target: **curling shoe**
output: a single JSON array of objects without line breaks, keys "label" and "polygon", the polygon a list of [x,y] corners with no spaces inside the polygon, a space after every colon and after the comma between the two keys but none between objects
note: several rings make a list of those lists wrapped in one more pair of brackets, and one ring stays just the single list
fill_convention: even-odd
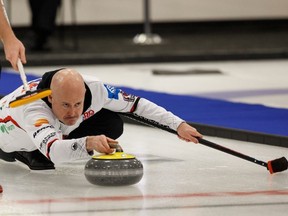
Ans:
[{"label": "curling shoe", "polygon": [[39,150],[36,150],[31,152],[19,151],[15,152],[15,159],[25,164],[32,170],[48,170],[55,169],[53,162],[52,162],[43,155]]},{"label": "curling shoe", "polygon": [[1,159],[7,162],[13,162],[17,161],[15,159],[15,152],[7,153],[3,151],[0,149],[0,159]]}]

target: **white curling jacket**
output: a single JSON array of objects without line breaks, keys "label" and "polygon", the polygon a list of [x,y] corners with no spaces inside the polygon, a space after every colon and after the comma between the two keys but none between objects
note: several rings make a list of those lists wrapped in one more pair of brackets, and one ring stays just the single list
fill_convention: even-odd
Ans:
[{"label": "white curling jacket", "polygon": [[[86,86],[86,92],[91,93],[89,97],[85,96],[85,104],[83,113],[75,125],[71,126],[65,125],[56,118],[46,100],[38,100],[25,105],[13,108],[9,108],[9,102],[13,100],[18,96],[23,94],[23,85],[0,100],[0,147],[4,152],[23,151],[32,151],[38,149],[55,164],[72,161],[90,156],[86,149],[86,137],[75,139],[63,139],[67,135],[73,130],[78,127],[81,122],[95,114],[103,108],[116,112],[132,112],[147,119],[155,121],[172,129],[176,130],[183,120],[152,102],[124,92],[120,89],[105,84],[97,80],[89,80],[84,78]],[[32,91],[37,89],[47,77],[44,75],[42,79],[34,80],[28,83]],[[50,82],[52,77],[58,70],[53,72],[47,72]]]}]

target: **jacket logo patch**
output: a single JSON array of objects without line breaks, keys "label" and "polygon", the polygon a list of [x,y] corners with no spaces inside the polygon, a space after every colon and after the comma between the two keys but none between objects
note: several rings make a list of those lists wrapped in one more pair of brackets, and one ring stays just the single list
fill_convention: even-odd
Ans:
[{"label": "jacket logo patch", "polygon": [[85,120],[89,118],[94,115],[95,112],[93,110],[89,110],[83,113],[83,119]]},{"label": "jacket logo patch", "polygon": [[128,102],[134,102],[135,100],[135,96],[131,94],[128,94],[123,91],[121,91],[121,93],[123,97],[124,100]]},{"label": "jacket logo patch", "polygon": [[71,147],[72,150],[75,151],[78,149],[78,145],[76,141],[75,143],[72,144]]},{"label": "jacket logo patch", "polygon": [[51,138],[56,136],[56,132],[51,132],[53,133],[48,134],[42,141],[40,144],[40,149],[42,149],[45,145],[45,148],[47,144]]},{"label": "jacket logo patch", "polygon": [[38,119],[34,124],[35,127],[39,127],[43,125],[44,124],[49,124],[49,121],[47,119],[41,118],[42,119]]},{"label": "jacket logo patch", "polygon": [[120,91],[120,89],[115,88],[115,87],[104,84],[104,85],[107,90],[108,94],[108,98],[113,99],[117,99],[117,100],[119,99],[119,95],[118,95]]},{"label": "jacket logo patch", "polygon": [[[29,89],[31,89],[38,86],[39,82],[31,81],[33,82],[28,83]],[[25,90],[23,86],[22,92],[26,91]]]},{"label": "jacket logo patch", "polygon": [[33,138],[35,138],[38,134],[44,130],[48,129],[49,128],[55,129],[54,128],[52,125],[48,125],[48,126],[43,127],[39,129],[35,132],[33,134]]}]

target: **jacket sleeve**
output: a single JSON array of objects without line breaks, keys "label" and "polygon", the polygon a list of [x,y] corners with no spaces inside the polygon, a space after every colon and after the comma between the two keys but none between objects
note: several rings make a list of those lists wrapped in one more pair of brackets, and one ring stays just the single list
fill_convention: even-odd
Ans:
[{"label": "jacket sleeve", "polygon": [[106,89],[106,101],[103,107],[116,112],[127,112],[134,113],[138,115],[147,119],[152,120],[159,123],[159,124],[167,126],[172,129],[177,130],[178,127],[184,120],[175,115],[171,112],[160,106],[144,98],[139,97],[125,92],[118,88],[112,87],[113,86],[103,85]]},{"label": "jacket sleeve", "polygon": [[64,140],[62,134],[60,130],[60,125],[59,121],[55,118],[50,109],[46,109],[42,104],[33,106],[28,106],[24,111],[25,115],[23,120],[25,123],[23,128],[27,133],[30,138],[37,148],[48,158],[55,164],[66,162],[73,161],[77,159],[84,158],[88,157],[89,155],[86,149],[86,138]]}]

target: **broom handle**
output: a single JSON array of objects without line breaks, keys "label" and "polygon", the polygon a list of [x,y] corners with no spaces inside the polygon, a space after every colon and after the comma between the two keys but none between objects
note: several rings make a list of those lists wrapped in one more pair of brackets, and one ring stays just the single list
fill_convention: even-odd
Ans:
[{"label": "broom handle", "polygon": [[[201,144],[215,149],[226,153],[240,158],[257,164],[267,168],[267,163],[257,159],[241,153],[228,148],[217,144],[207,140],[200,138],[198,138],[196,137]],[[178,135],[177,131],[153,121],[150,120],[140,116],[134,115],[130,113],[119,113],[126,117],[137,121],[150,126],[158,128],[176,135]]]},{"label": "broom handle", "polygon": [[229,148],[222,146],[207,140],[201,138],[197,138],[200,144],[204,145],[229,154],[240,158],[257,164],[263,166],[267,168],[267,163],[262,161],[258,160],[257,159],[241,153],[233,150]]},{"label": "broom handle", "polygon": [[21,79],[23,83],[24,88],[26,92],[30,90],[30,89],[27,82],[27,78],[25,74],[23,65],[20,59],[18,57],[17,64]]}]

